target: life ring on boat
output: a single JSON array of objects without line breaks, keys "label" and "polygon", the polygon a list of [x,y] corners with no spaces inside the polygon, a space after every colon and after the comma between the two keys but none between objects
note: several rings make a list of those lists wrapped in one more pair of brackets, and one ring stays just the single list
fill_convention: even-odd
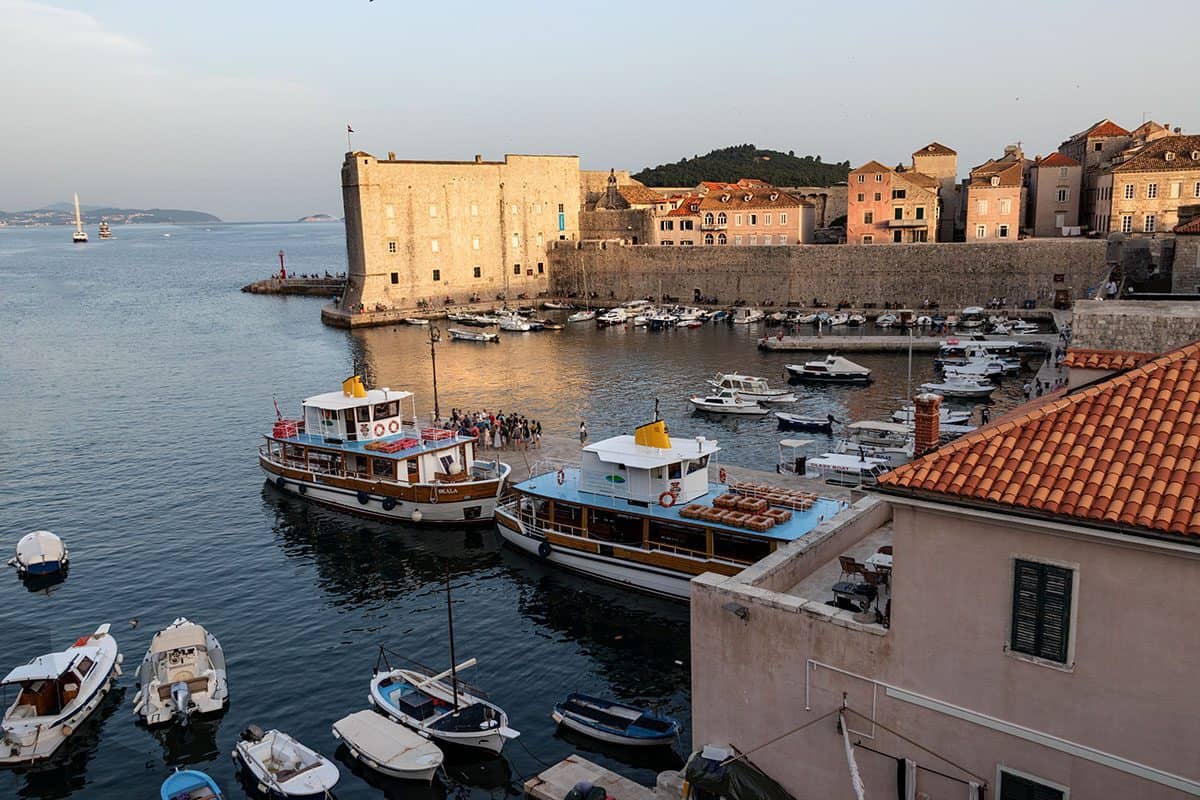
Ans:
[{"label": "life ring on boat", "polygon": [[395,420],[392,420],[388,425],[388,431],[391,433],[395,433],[399,431],[400,427],[399,423]]},{"label": "life ring on boat", "polygon": [[563,485],[565,482],[565,471],[561,468],[557,470],[556,478],[558,485]]},{"label": "life ring on boat", "polygon": [[280,489],[284,489],[286,484],[286,479],[282,476],[278,476],[275,480],[275,485]]},{"label": "life ring on boat", "polygon": [[374,433],[376,437],[381,436],[385,434],[386,430],[385,425],[381,422],[375,424],[374,429]]},{"label": "life ring on boat", "polygon": [[658,501],[663,508],[670,508],[675,504],[676,500],[675,494],[668,492],[664,492],[659,496]]},{"label": "life ring on boat", "polygon": [[544,559],[548,558],[552,552],[552,548],[548,541],[542,541],[538,547],[538,555]]},{"label": "life ring on boat", "polygon": [[719,470],[719,479],[722,484],[726,483],[727,479],[727,473],[724,467]]},{"label": "life ring on boat", "polygon": [[386,497],[382,502],[382,508],[386,511],[390,511],[394,509],[397,504],[395,499],[390,497]]},{"label": "life ring on boat", "polygon": [[363,490],[359,490],[357,493],[357,499],[359,503],[365,505],[369,502],[370,498],[369,493]]}]

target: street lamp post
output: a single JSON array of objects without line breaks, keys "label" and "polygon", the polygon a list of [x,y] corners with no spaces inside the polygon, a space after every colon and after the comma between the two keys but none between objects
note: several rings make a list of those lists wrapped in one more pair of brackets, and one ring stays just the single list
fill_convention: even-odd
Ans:
[{"label": "street lamp post", "polygon": [[435,420],[440,420],[440,410],[438,398],[438,394],[436,364],[436,343],[441,340],[440,329],[436,326],[429,326],[433,384],[434,410]]}]

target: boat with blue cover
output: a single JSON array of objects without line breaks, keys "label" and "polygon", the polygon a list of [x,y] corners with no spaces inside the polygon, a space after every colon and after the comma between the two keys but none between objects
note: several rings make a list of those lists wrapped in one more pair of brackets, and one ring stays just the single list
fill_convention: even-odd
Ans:
[{"label": "boat with blue cover", "polygon": [[215,781],[205,773],[197,770],[177,770],[162,783],[160,790],[160,800],[224,800],[225,796]]},{"label": "boat with blue cover", "polygon": [[638,747],[671,745],[681,732],[681,722],[650,709],[641,708],[614,700],[599,698],[579,693],[572,693],[563,702],[556,704],[551,715],[556,723],[585,735],[607,743]]}]

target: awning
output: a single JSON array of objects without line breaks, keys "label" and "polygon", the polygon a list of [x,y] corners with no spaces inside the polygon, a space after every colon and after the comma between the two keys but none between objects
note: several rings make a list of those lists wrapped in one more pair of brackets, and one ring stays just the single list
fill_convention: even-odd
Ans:
[{"label": "awning", "polygon": [[55,679],[62,675],[69,670],[80,653],[75,649],[72,653],[61,652],[49,654],[37,657],[28,663],[13,669],[0,683],[9,684],[33,680]]}]

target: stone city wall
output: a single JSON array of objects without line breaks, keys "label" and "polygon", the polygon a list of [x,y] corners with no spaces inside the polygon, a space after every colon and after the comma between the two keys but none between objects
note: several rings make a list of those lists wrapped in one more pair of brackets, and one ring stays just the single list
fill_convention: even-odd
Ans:
[{"label": "stone city wall", "polygon": [[623,240],[630,244],[644,244],[653,240],[653,221],[650,211],[643,209],[630,209],[615,211],[580,211],[580,240]]},{"label": "stone city wall", "polygon": [[1056,290],[1066,290],[1071,298],[1084,297],[1106,278],[1105,241],[1055,239],[997,243],[938,243],[903,245],[688,247],[622,246],[614,242],[554,242],[549,254],[552,289],[556,294],[583,291],[585,279],[588,290],[622,299],[668,294],[691,300],[694,288],[725,303],[741,298],[753,304],[766,300],[811,303],[814,297],[833,305],[844,300],[856,304],[873,303],[880,307],[886,302],[917,308],[927,298],[948,307],[983,304],[993,297],[1007,297],[1011,304],[1034,298],[1040,308],[1052,305]]},{"label": "stone city wall", "polygon": [[1153,300],[1095,301],[1077,303],[1074,308],[1072,345],[1077,348],[1158,353],[1165,352],[1200,340],[1200,304],[1192,301]]},{"label": "stone city wall", "polygon": [[1175,246],[1174,259],[1172,267],[1172,291],[1178,293],[1200,293],[1200,236],[1194,235],[1182,235],[1175,238]]}]

